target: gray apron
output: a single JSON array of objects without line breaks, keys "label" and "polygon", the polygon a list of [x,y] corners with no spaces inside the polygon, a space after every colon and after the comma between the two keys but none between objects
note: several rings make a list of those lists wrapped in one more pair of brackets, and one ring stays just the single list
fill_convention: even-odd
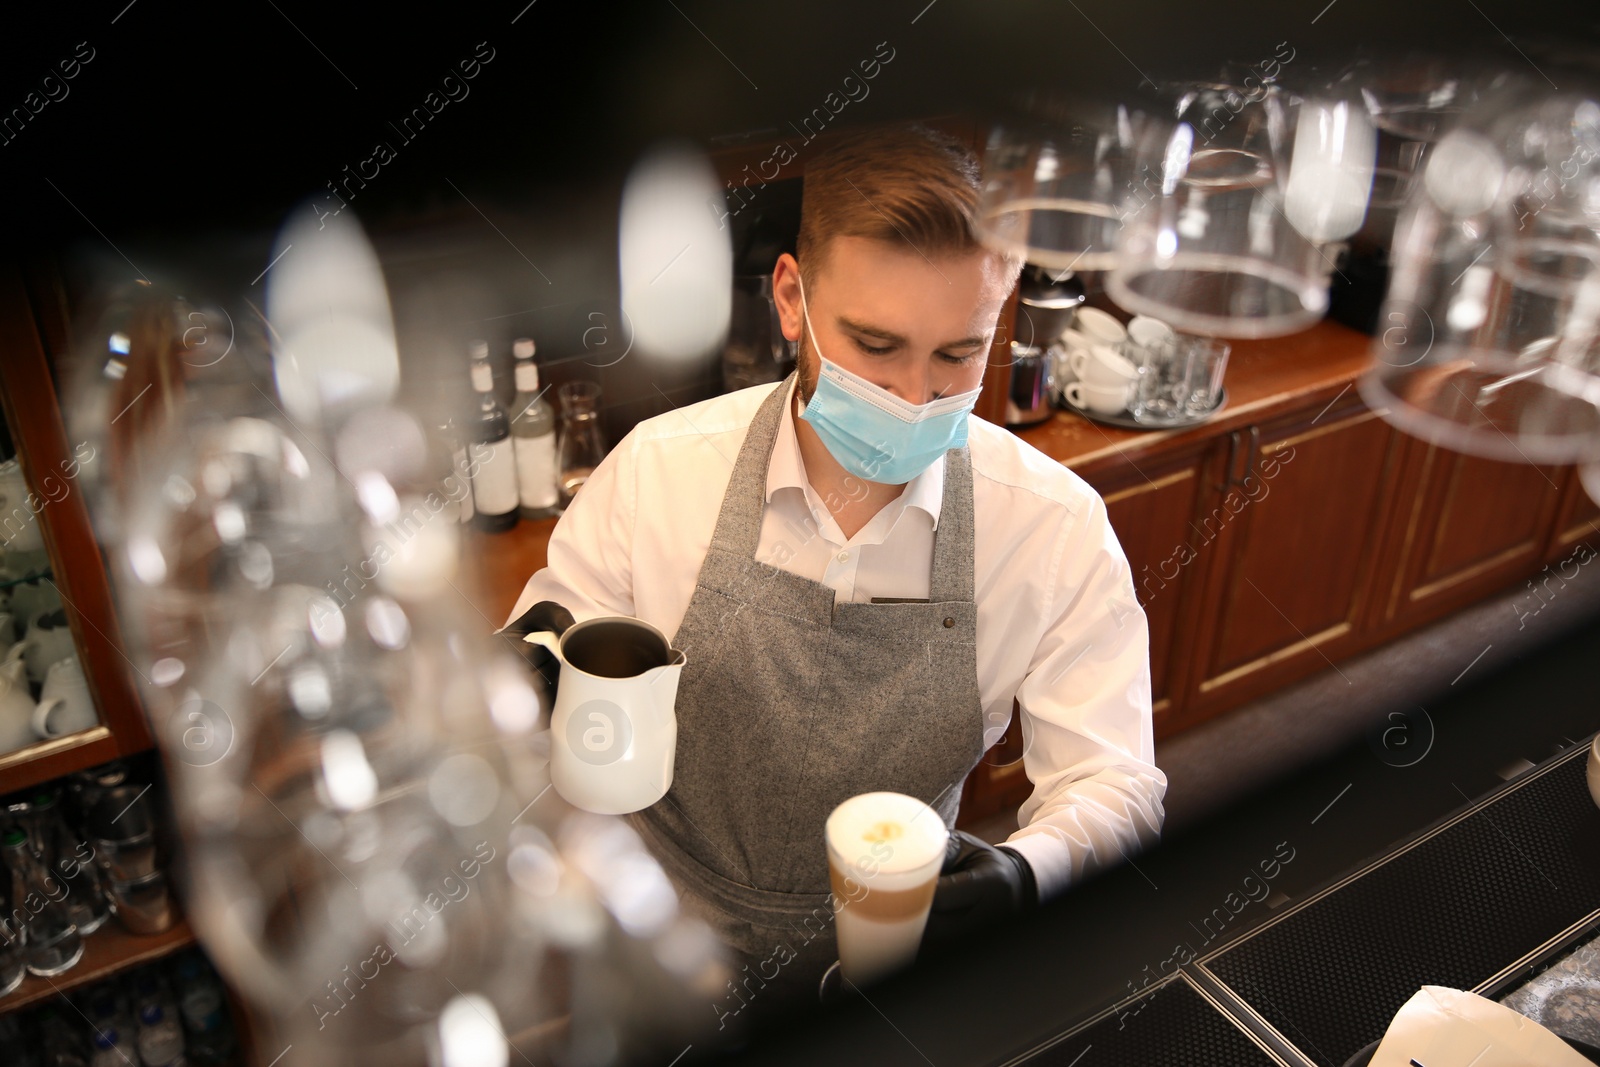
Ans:
[{"label": "gray apron", "polygon": [[688,655],[675,706],[679,729],[673,787],[662,800],[631,818],[683,896],[686,910],[703,918],[740,957],[733,963],[740,1001],[728,1000],[729,1012],[757,992],[774,1002],[766,983],[776,981],[785,996],[815,995],[820,974],[836,957],[824,835],[825,820],[836,805],[861,792],[888,790],[924,799],[953,827],[964,779],[982,756],[982,715],[976,663],[972,473],[966,448],[948,451],[928,603],[837,604],[832,587],[757,561],[769,461],[789,390],[785,382],[760,406],[743,443],[690,604],[672,643]]}]

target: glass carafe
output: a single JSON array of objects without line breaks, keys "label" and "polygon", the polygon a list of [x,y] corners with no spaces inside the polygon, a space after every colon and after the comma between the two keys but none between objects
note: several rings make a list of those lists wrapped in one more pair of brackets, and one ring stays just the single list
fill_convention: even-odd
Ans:
[{"label": "glass carafe", "polygon": [[52,976],[70,969],[82,957],[83,945],[78,930],[62,904],[64,884],[48,872],[29,849],[25,835],[18,831],[9,831],[0,842],[0,851],[11,878],[13,913],[7,917],[5,935],[9,938],[21,938],[27,970],[39,976]]},{"label": "glass carafe", "polygon": [[563,384],[557,392],[562,407],[558,449],[558,478],[561,491],[561,507],[566,508],[608,451],[599,422],[597,404],[601,391],[599,384],[587,381],[576,381]]},{"label": "glass carafe", "polygon": [[34,800],[33,807],[41,822],[44,836],[44,847],[39,856],[46,868],[63,882],[68,893],[61,902],[81,936],[98,930],[109,917],[109,907],[97,880],[93,863],[94,851],[82,835],[67,824],[54,795],[42,794]]}]

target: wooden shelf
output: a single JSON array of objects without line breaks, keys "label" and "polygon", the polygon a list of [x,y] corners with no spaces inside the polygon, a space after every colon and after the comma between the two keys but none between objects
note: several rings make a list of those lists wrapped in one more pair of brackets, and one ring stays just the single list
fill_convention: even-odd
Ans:
[{"label": "wooden shelf", "polygon": [[113,916],[100,928],[84,939],[84,953],[77,965],[62,974],[47,978],[29,974],[17,989],[0,1000],[0,1014],[8,1013],[34,1004],[54,995],[87,985],[168,955],[197,942],[190,925],[181,918],[169,930],[153,935],[136,935],[127,933]]}]

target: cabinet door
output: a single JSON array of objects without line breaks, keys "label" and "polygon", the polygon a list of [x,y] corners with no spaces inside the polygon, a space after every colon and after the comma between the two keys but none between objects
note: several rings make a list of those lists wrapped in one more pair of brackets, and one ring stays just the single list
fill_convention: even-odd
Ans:
[{"label": "cabinet door", "polygon": [[1374,561],[1388,512],[1397,437],[1389,426],[1359,403],[1347,403],[1334,410],[1311,408],[1254,429],[1260,440],[1249,474],[1230,487],[1200,521],[1200,534],[1219,541],[1218,560],[1202,606],[1206,627],[1194,637],[1200,649],[1188,723],[1330,666],[1356,646],[1376,575]]},{"label": "cabinet door", "polygon": [[[1584,542],[1592,547],[1600,544],[1600,509],[1583,485],[1576,469],[1569,474],[1563,501],[1557,514],[1551,539],[1546,554],[1547,561],[1559,561],[1571,557],[1577,545]],[[1592,479],[1600,490],[1600,477]]]},{"label": "cabinet door", "polygon": [[1191,643],[1179,637],[1193,632],[1193,617],[1198,606],[1193,591],[1198,589],[1210,552],[1197,524],[1201,502],[1208,497],[1207,478],[1221,476],[1208,471],[1217,448],[1210,444],[1171,455],[1095,479],[1107,507],[1109,520],[1129,561],[1137,596],[1146,613],[1150,631],[1150,663],[1154,721],[1157,736],[1161,736],[1180,710],[1182,691],[1173,685],[1186,664]]},{"label": "cabinet door", "polygon": [[[1165,736],[1177,714],[1182,691],[1173,682],[1185,672],[1190,645],[1182,636],[1193,632],[1199,607],[1195,593],[1204,581],[1203,569],[1210,555],[1194,528],[1200,502],[1208,496],[1208,482],[1221,478],[1216,443],[1209,441],[1154,458],[1121,461],[1088,477],[1106,503],[1111,523],[1130,564],[1137,597],[1146,613],[1150,635],[1150,662],[1155,736]],[[1005,737],[988,751],[965,782],[959,825],[969,826],[1022,804],[1033,791],[1021,761],[1024,747],[1016,704]]]},{"label": "cabinet door", "polygon": [[1407,444],[1406,472],[1400,495],[1409,512],[1396,526],[1397,545],[1390,553],[1398,563],[1388,584],[1382,619],[1385,628],[1409,629],[1460,608],[1537,570],[1543,561],[1567,472],[1557,468],[1503,462],[1462,454],[1411,440]]},{"label": "cabinet door", "polygon": [[[67,439],[44,337],[64,337],[64,315],[36,313],[20,271],[0,268],[0,457],[15,449],[17,465],[0,468],[0,641],[8,647],[13,637],[26,648],[27,674],[0,679],[0,788],[11,791],[151,747],[152,741],[134,683],[132,665],[124,653],[102,556],[93,534],[78,474],[94,453]],[[71,699],[54,703],[56,719],[36,719],[31,689],[59,676],[49,691],[78,689],[69,681],[81,672],[92,700]]]}]

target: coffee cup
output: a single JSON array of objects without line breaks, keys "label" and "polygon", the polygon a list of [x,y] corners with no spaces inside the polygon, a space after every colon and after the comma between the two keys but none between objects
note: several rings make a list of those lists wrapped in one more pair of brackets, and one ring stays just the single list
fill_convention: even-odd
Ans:
[{"label": "coffee cup", "polygon": [[1159,347],[1173,343],[1176,337],[1175,331],[1165,323],[1152,317],[1140,315],[1133,318],[1127,325],[1127,337],[1138,345],[1147,348]]},{"label": "coffee cup", "polygon": [[1092,386],[1105,387],[1125,385],[1138,377],[1138,367],[1110,346],[1095,344],[1072,353],[1067,362],[1078,380]]},{"label": "coffee cup", "polygon": [[938,813],[922,801],[898,792],[872,792],[851,797],[833,810],[825,825],[825,840],[835,912],[841,978],[856,985],[872,982],[911,962],[917,954],[946,850],[948,831]]},{"label": "coffee cup", "polygon": [[41,699],[34,712],[32,724],[35,733],[42,739],[49,739],[88,729],[98,723],[97,715],[81,666],[75,656],[57,661],[49,667],[41,692]]},{"label": "coffee cup", "polygon": [[558,639],[552,631],[525,635],[524,640],[545,647],[560,664],[557,694],[551,717],[551,782],[558,793],[572,805],[599,814],[627,814],[647,807],[664,797],[672,783],[677,733],[675,698],[685,658],[658,629],[639,619],[607,615],[571,625]]},{"label": "coffee cup", "polygon": [[1127,330],[1118,319],[1101,309],[1090,307],[1081,307],[1076,313],[1073,328],[1094,342],[1104,344],[1113,344],[1126,340],[1128,336]]},{"label": "coffee cup", "polygon": [[1130,383],[1115,385],[1092,385],[1080,380],[1069,384],[1063,391],[1063,395],[1072,406],[1099,414],[1108,415],[1116,414],[1126,409]]}]

